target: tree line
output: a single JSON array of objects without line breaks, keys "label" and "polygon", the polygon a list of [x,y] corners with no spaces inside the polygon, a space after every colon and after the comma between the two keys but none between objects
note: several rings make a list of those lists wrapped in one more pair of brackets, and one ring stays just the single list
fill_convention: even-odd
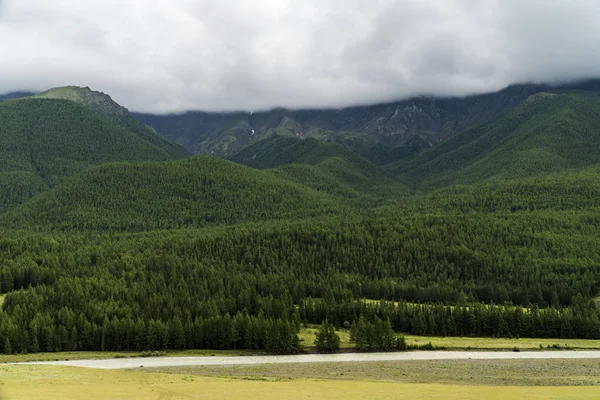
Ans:
[{"label": "tree line", "polygon": [[[12,332],[0,337],[0,347],[8,336],[11,351],[36,349],[29,326],[37,319],[50,333],[43,343],[61,343],[59,349],[78,348],[92,349],[172,347],[172,336],[136,345],[128,339],[114,342],[106,334],[102,347],[102,331],[119,321],[127,326],[144,325],[141,335],[148,338],[147,329],[166,333],[176,316],[184,326],[200,321],[244,315],[274,321],[319,324],[326,319],[337,327],[358,322],[362,316],[372,323],[389,320],[394,332],[453,336],[598,338],[598,311],[588,301],[597,293],[600,280],[600,244],[596,234],[598,219],[585,212],[541,212],[512,215],[394,215],[383,209],[381,215],[367,218],[359,215],[284,222],[240,225],[199,230],[156,231],[138,234],[8,231],[0,235],[0,289],[5,295],[0,332]],[[217,343],[188,341],[186,346],[221,348]],[[73,327],[63,316],[82,321],[74,337]],[[81,343],[82,331],[94,338],[85,346]],[[18,337],[28,331],[29,342],[20,345]],[[384,300],[388,302],[366,302],[362,299]]]}]

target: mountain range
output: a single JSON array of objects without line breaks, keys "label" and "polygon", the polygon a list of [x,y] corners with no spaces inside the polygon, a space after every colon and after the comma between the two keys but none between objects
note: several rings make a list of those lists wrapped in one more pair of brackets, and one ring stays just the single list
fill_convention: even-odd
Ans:
[{"label": "mountain range", "polygon": [[600,91],[600,80],[588,80],[575,83],[556,85],[523,84],[510,86],[498,92],[459,98],[436,98],[420,97],[392,103],[340,109],[318,110],[294,110],[278,109],[262,112],[211,113],[195,111],[180,114],[158,115],[134,113],[134,117],[162,133],[166,138],[179,144],[194,154],[213,154],[226,156],[251,143],[273,134],[314,138],[347,144],[366,155],[373,154],[387,159],[385,151],[383,155],[377,145],[396,147],[401,146],[414,152],[436,146],[453,135],[478,126],[516,107],[532,95],[540,92],[559,93],[577,93],[598,98]]},{"label": "mountain range", "polygon": [[[12,209],[22,204],[28,210],[18,213],[33,221],[46,202],[58,202],[49,210],[62,211],[47,218],[47,225],[54,226],[72,212],[59,205],[85,200],[77,193],[117,193],[119,187],[142,191],[138,198],[144,199],[141,181],[154,190],[167,181],[187,183],[200,190],[207,181],[193,173],[192,164],[210,176],[213,168],[222,172],[208,181],[219,183],[213,189],[227,191],[227,177],[247,174],[247,181],[269,182],[286,193],[292,187],[314,199],[300,201],[326,213],[334,212],[331,204],[376,205],[392,204],[412,194],[460,184],[475,184],[492,180],[519,179],[592,167],[600,162],[600,122],[599,81],[587,81],[582,83],[551,87],[536,85],[513,86],[497,93],[460,99],[416,99],[394,104],[341,110],[297,111],[274,110],[270,112],[249,114],[215,114],[193,113],[162,118],[175,126],[192,116],[211,116],[215,130],[202,133],[223,132],[231,118],[252,121],[255,133],[248,145],[233,153],[225,152],[233,162],[250,167],[245,172],[223,162],[198,160],[194,164],[176,163],[168,167],[147,165],[144,173],[133,165],[91,169],[82,175],[78,172],[108,162],[177,161],[193,153],[170,141],[169,134],[143,124],[106,94],[79,87],[61,87],[32,96],[13,94],[0,103],[2,159],[0,166],[0,211]],[[198,213],[198,204],[190,203],[186,187],[178,201],[174,195],[166,196],[164,208],[170,207],[169,201],[186,203],[186,210],[173,225],[218,223],[221,218],[196,218],[185,213]],[[395,119],[407,121],[404,113],[392,114],[384,125],[390,129],[388,136],[380,129],[370,130],[383,113],[398,109],[403,104],[420,105],[410,125],[397,125]],[[102,204],[99,196],[92,196],[85,207],[113,209],[114,205]],[[245,212],[245,217],[222,217],[222,223],[256,218]],[[152,182],[122,176],[129,173],[161,180]],[[328,128],[316,132],[316,128],[297,135],[294,131],[317,125]],[[206,195],[226,202],[235,193]],[[49,192],[29,205],[24,203],[41,192]],[[397,140],[395,147],[383,143],[382,137]],[[291,125],[284,129],[275,122],[280,119]],[[172,226],[162,221],[147,226]],[[171,184],[170,193],[177,193],[177,184]],[[260,184],[250,191],[261,194]],[[106,226],[122,228],[122,224],[112,223]],[[86,187],[90,183],[109,186]],[[274,215],[288,215],[278,210]],[[132,223],[140,229],[144,224]],[[305,215],[315,215],[313,209]],[[200,131],[204,125],[194,127]]]},{"label": "mountain range", "polygon": [[[333,136],[298,136],[276,129],[230,155],[230,161],[200,155],[189,159],[190,153],[132,117],[128,110],[114,102],[108,95],[85,88],[71,87],[56,88],[36,95],[0,102],[2,161],[0,165],[1,209],[0,222],[10,227],[33,226],[54,229],[142,230],[205,226],[277,219],[282,220],[368,211],[383,207],[409,207],[431,198],[420,195],[446,188],[458,199],[457,185],[480,185],[491,196],[487,182],[501,182],[577,173],[596,174],[594,167],[600,163],[600,110],[595,81],[576,86],[555,88],[550,92],[541,92],[533,85],[509,88],[497,94],[461,100],[473,107],[461,120],[465,127],[483,120],[480,125],[454,133],[439,143],[419,147],[414,139],[397,148],[376,142],[360,129],[366,125],[347,126],[347,131],[331,131]],[[276,120],[282,111],[252,115],[260,121]],[[483,114],[471,110],[490,103],[502,105]],[[437,104],[450,104],[451,100],[419,100]],[[517,104],[512,104],[525,95],[529,96]],[[322,117],[334,111],[320,111]],[[391,106],[375,106],[379,111]]]},{"label": "mountain range", "polygon": [[[600,338],[600,310],[593,301],[600,292],[600,107],[596,80],[574,85],[557,87],[516,85],[498,93],[461,99],[416,99],[394,104],[338,110],[219,114],[190,113],[179,116],[134,116],[106,94],[81,87],[60,87],[35,95],[14,95],[0,102],[0,292],[4,295],[0,318],[0,353],[81,350],[244,349],[286,353],[299,351],[298,326],[328,321],[339,327],[382,322],[397,332],[443,336]],[[186,133],[174,144],[174,131]]]}]

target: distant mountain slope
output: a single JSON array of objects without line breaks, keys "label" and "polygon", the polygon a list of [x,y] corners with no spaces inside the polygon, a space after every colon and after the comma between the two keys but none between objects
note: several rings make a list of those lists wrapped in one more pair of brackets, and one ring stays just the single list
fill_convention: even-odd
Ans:
[{"label": "distant mountain slope", "polygon": [[293,164],[316,164],[332,157],[339,157],[346,158],[354,162],[365,165],[369,164],[365,160],[345,146],[332,143],[325,143],[313,138],[303,140],[297,138],[275,135],[264,140],[260,141],[248,146],[236,153],[231,158],[232,161],[260,169],[273,168],[280,165]]},{"label": "distant mountain slope", "polygon": [[[425,196],[414,199],[413,205],[421,212],[427,212],[438,211],[444,213],[512,213],[551,210],[557,211],[574,210],[591,211],[600,207],[600,165],[580,169],[569,169],[559,172],[508,180],[498,180],[486,181],[471,185],[457,185],[433,191]],[[600,211],[596,219],[596,223],[600,223]]]},{"label": "distant mountain slope", "polygon": [[68,230],[76,229],[141,231],[145,230],[203,226],[267,220],[303,218],[338,213],[342,207],[327,195],[275,176],[268,172],[256,170],[215,157],[200,156],[177,161],[156,163],[125,163],[107,164],[87,169],[71,177],[53,190],[42,194],[4,216],[5,225],[16,227],[37,227]]},{"label": "distant mountain slope", "polygon": [[[125,129],[102,117],[88,108],[71,101],[29,98],[0,102],[0,211],[20,203],[37,193],[57,185],[67,176],[86,167],[110,161],[120,161],[169,160],[182,157],[179,150],[171,151],[170,146],[157,146],[144,135]],[[161,143],[165,140],[157,138]]]},{"label": "distant mountain slope", "polygon": [[0,101],[16,99],[31,96],[35,94],[31,92],[12,92],[10,93],[0,94]]},{"label": "distant mountain slope", "polygon": [[144,125],[130,115],[129,111],[124,107],[113,101],[109,95],[101,92],[93,91],[87,87],[68,86],[64,87],[54,88],[34,96],[37,98],[68,100],[79,104],[87,108],[99,116],[103,117],[116,124],[143,137],[143,139],[175,156],[185,156],[190,155],[183,148],[170,141],[166,140],[152,128]]},{"label": "distant mountain slope", "polygon": [[[171,115],[133,114],[137,119],[155,129],[167,138],[183,146],[192,153],[206,153],[227,155],[257,140],[263,139],[273,133],[292,135],[303,134],[335,142],[341,134],[357,134],[367,139],[371,143],[379,143],[391,146],[404,146],[416,137],[425,144],[435,145],[457,133],[476,127],[517,106],[530,96],[540,92],[549,91],[554,93],[569,92],[585,93],[597,98],[600,91],[600,79],[552,87],[532,84],[514,85],[498,92],[461,98],[433,98],[421,97],[387,104],[327,110],[293,110],[277,109],[265,112],[245,113],[211,113],[196,111]],[[399,156],[406,155],[401,151]]]},{"label": "distant mountain slope", "polygon": [[519,178],[571,168],[580,168],[600,163],[600,102],[585,96],[565,94],[561,95],[539,93],[530,97],[519,107],[477,128],[456,135],[434,149],[405,160],[390,164],[386,168],[397,175],[409,178],[418,186],[433,186],[460,183],[473,183],[493,177],[502,178]]},{"label": "distant mountain slope", "polygon": [[334,139],[342,132],[358,133],[369,138],[372,142],[380,142],[389,145],[403,145],[407,140],[416,135],[425,137],[433,143],[439,142],[455,133],[483,123],[492,117],[522,102],[527,96],[540,90],[536,85],[511,86],[499,93],[458,99],[446,99],[418,98],[387,104],[331,110],[293,110],[277,109],[267,112],[245,113],[218,113],[190,112],[178,115],[132,114],[143,123],[153,127],[167,138],[180,144],[193,153],[204,153],[227,154],[272,133],[295,135],[301,133],[307,136],[315,136]]},{"label": "distant mountain slope", "polygon": [[314,138],[300,139],[275,135],[246,147],[231,157],[233,161],[256,168],[263,169],[275,168],[271,170],[278,175],[310,187],[346,197],[356,197],[359,192],[363,195],[389,197],[409,194],[408,189],[390,176],[383,170],[352,151],[346,146],[334,143],[325,143]]}]

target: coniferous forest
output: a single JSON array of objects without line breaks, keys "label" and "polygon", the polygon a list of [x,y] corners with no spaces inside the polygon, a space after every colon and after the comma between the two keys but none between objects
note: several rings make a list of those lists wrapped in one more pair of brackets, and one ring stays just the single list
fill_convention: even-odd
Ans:
[{"label": "coniferous forest", "polygon": [[[107,144],[127,128],[80,105],[61,100],[24,99],[0,102],[3,162],[0,166],[0,292],[4,294],[0,322],[0,351],[7,353],[91,350],[232,349],[262,350],[273,353],[295,353],[303,350],[297,334],[305,323],[349,328],[358,350],[404,349],[392,332],[442,336],[575,338],[600,338],[600,310],[594,302],[600,291],[600,151],[595,144],[600,137],[600,105],[595,100],[569,95],[535,96],[513,110],[477,128],[457,134],[440,145],[417,154],[398,152],[400,158],[380,166],[339,143],[275,136],[253,143],[228,160],[206,156],[185,157],[184,150],[165,145],[146,131],[127,131],[127,145],[138,150],[112,152]],[[63,143],[47,151],[26,151],[47,139],[50,128],[60,132]],[[79,132],[98,129],[92,140]],[[70,141],[67,135],[79,135],[80,141]]]}]

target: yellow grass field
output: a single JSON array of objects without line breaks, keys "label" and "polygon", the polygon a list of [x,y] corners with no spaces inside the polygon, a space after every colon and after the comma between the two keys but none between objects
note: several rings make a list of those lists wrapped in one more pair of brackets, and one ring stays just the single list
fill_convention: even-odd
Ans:
[{"label": "yellow grass field", "polygon": [[1,399],[42,399],[108,399],[113,400],[128,399],[157,400],[162,399],[177,400],[201,399],[205,400],[222,399],[321,399],[325,400],[334,399],[413,399],[487,399],[492,400],[525,398],[534,400],[549,399],[600,399],[600,387],[506,387],[427,384],[408,384],[388,382],[352,381],[300,380],[209,378],[185,375],[124,371],[110,371],[65,367],[33,366],[0,366]]}]

